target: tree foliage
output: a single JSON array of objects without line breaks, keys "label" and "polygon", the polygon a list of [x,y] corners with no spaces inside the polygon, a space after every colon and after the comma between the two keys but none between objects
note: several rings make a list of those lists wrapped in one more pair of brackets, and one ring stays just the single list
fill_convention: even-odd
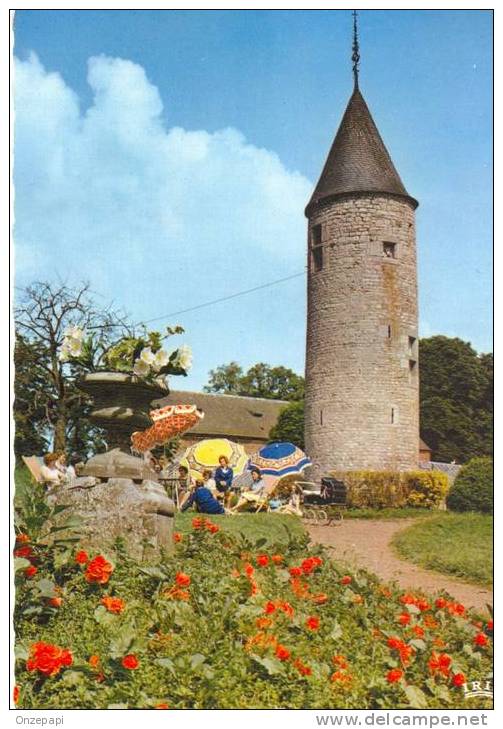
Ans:
[{"label": "tree foliage", "polygon": [[249,368],[245,373],[240,365],[234,361],[226,365],[222,365],[209,372],[209,383],[204,387],[204,391],[225,394],[274,399],[297,401],[302,399],[304,395],[304,378],[288,368],[281,366],[271,366],[265,363],[258,363]]},{"label": "tree foliage", "polygon": [[37,282],[22,290],[15,307],[16,338],[14,355],[15,365],[15,389],[14,416],[16,427],[15,450],[17,456],[41,452],[53,441],[54,450],[70,449],[83,457],[91,450],[101,449],[104,445],[101,432],[89,422],[90,401],[74,384],[85,371],[79,363],[63,362],[57,357],[65,336],[65,332],[71,325],[96,332],[96,345],[104,349],[107,341],[115,342],[120,336],[131,334],[132,330],[125,316],[110,307],[98,307],[91,296],[88,283],[72,289],[64,284],[55,285],[48,282]]},{"label": "tree foliage", "polygon": [[462,467],[456,478],[453,486],[447,497],[447,507],[455,511],[477,511],[489,514],[493,509],[493,460],[489,457],[478,457],[470,460],[466,465]]},{"label": "tree foliage", "polygon": [[420,340],[419,350],[420,368],[420,391],[421,435],[431,448],[433,460],[463,462],[475,456],[491,455],[493,451],[492,437],[493,421],[493,354],[477,354],[470,344],[459,339],[442,336],[435,336]]},{"label": "tree foliage", "polygon": [[276,424],[271,430],[269,434],[269,438],[274,441],[285,441],[290,442],[304,450],[304,400],[288,404],[280,413]]}]

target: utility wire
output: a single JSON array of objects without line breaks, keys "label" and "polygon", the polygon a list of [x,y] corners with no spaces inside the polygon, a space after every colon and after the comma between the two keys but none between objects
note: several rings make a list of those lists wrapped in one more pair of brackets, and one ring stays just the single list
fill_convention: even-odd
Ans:
[{"label": "utility wire", "polygon": [[181,310],[176,311],[142,322],[140,322],[133,326],[139,326],[142,324],[149,324],[160,320],[164,320],[176,316],[204,308],[215,304],[233,299],[243,295],[255,292],[292,279],[305,275],[306,271],[304,271],[270,282],[269,282],[253,288],[245,290],[191,307]]}]

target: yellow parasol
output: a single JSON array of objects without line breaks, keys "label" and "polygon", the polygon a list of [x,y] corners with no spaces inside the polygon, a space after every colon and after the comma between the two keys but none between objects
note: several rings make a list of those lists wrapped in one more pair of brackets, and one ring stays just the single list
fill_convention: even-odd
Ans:
[{"label": "yellow parasol", "polygon": [[218,438],[216,439],[205,439],[189,447],[185,452],[180,461],[180,465],[187,467],[194,478],[200,477],[203,470],[208,469],[212,470],[219,466],[219,460],[220,456],[226,456],[229,462],[229,466],[233,469],[234,476],[241,474],[246,468],[248,464],[249,458],[243,447],[239,444],[224,438]]}]

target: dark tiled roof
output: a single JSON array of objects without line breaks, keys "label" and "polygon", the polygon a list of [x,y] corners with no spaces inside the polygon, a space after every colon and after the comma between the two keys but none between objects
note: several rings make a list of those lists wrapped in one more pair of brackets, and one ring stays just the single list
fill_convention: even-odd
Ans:
[{"label": "dark tiled roof", "polygon": [[350,99],[316,187],[306,210],[307,215],[314,205],[324,199],[344,194],[359,192],[377,192],[403,196],[407,197],[417,205],[416,201],[409,196],[395,168],[371,115],[365,100],[359,90],[355,89]]},{"label": "dark tiled roof", "polygon": [[156,406],[179,404],[195,404],[204,411],[205,417],[193,428],[188,432],[203,436],[214,436],[268,440],[270,429],[276,424],[279,413],[288,403],[287,401],[204,393],[189,391],[171,391],[168,396],[154,402]]}]

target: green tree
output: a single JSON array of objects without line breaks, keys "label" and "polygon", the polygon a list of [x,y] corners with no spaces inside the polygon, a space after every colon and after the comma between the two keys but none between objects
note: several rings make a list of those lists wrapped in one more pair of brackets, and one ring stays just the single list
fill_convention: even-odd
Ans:
[{"label": "green tree", "polygon": [[274,441],[287,441],[292,443],[304,450],[304,400],[296,402],[291,402],[281,410],[276,425],[273,426],[269,434],[269,438]]},{"label": "green tree", "polygon": [[204,391],[253,397],[258,397],[296,401],[302,399],[304,395],[304,378],[288,368],[281,366],[272,367],[264,363],[258,363],[250,367],[245,374],[242,368],[237,362],[232,362],[227,365],[222,365],[210,371],[208,384],[204,387]]},{"label": "green tree", "polygon": [[[88,283],[76,288],[44,282],[37,282],[23,289],[15,305],[16,340],[15,361],[16,366],[14,415],[16,426],[16,451],[17,455],[41,451],[52,439],[54,451],[65,450],[70,446],[83,455],[84,449],[102,444],[99,431],[88,420],[89,400],[74,384],[84,372],[81,365],[71,362],[63,363],[58,356],[68,326],[77,326],[97,333],[96,341],[100,347],[110,338],[116,340],[123,335],[131,335],[131,328],[127,323],[125,316],[109,307],[98,307],[91,297]],[[38,440],[33,436],[38,432]]]},{"label": "green tree", "polygon": [[433,460],[463,462],[473,457],[492,454],[493,407],[492,403],[493,381],[493,354],[478,355],[470,344],[459,339],[442,336],[420,339],[419,349],[420,371],[420,419],[421,437],[431,446]]},{"label": "green tree", "polygon": [[208,384],[204,386],[203,391],[211,393],[216,393],[237,395],[240,394],[241,384],[243,376],[243,371],[241,366],[236,362],[233,361],[226,365],[221,365],[209,372],[209,380]]}]

